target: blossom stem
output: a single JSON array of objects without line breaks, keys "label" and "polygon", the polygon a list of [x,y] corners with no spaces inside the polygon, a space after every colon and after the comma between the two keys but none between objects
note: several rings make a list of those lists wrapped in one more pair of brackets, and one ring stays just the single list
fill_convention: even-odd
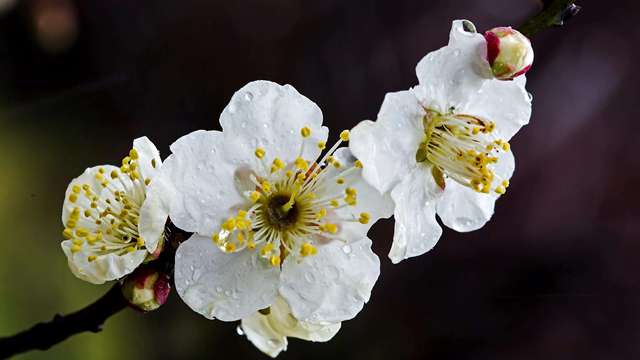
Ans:
[{"label": "blossom stem", "polygon": [[[80,310],[66,315],[56,314],[51,321],[39,323],[28,329],[14,335],[0,338],[0,360],[31,350],[46,350],[74,335],[86,332],[98,333],[107,319],[126,308],[128,304],[122,294],[120,282],[116,282],[107,293],[91,304]],[[168,222],[166,229],[165,249],[157,260],[148,264],[168,274],[173,274],[175,251],[181,242],[189,238],[190,234],[175,227],[172,223]]]},{"label": "blossom stem", "polygon": [[78,311],[65,315],[56,314],[51,321],[39,323],[28,329],[10,337],[0,338],[0,358],[7,358],[17,354],[31,350],[46,350],[76,334],[84,332],[100,332],[104,323],[108,318],[126,308],[127,304],[121,293],[120,285],[118,282],[105,294],[95,302]]},{"label": "blossom stem", "polygon": [[518,29],[521,33],[530,38],[540,32],[546,29],[557,26],[562,26],[567,21],[578,13],[581,8],[575,4],[575,0],[549,0],[543,1],[544,6],[541,12],[531,18],[523,25]]}]

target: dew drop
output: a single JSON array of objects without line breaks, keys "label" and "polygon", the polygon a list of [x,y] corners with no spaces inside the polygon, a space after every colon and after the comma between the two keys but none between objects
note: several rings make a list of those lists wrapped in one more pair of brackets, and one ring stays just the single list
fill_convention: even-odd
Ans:
[{"label": "dew drop", "polygon": [[315,275],[311,272],[306,272],[304,275],[305,280],[309,283],[311,283],[315,282]]},{"label": "dew drop", "polygon": [[342,251],[346,254],[350,254],[352,251],[352,249],[350,245],[347,244],[342,247]]},{"label": "dew drop", "polygon": [[239,324],[236,328],[236,333],[241,336],[245,335],[244,334],[244,332],[241,326]]}]

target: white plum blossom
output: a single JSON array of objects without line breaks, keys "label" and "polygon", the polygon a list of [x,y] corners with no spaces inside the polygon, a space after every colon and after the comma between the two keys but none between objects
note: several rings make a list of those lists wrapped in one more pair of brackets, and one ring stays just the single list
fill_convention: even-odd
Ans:
[{"label": "white plum blossom", "polygon": [[389,192],[395,204],[395,229],[394,240],[389,256],[395,264],[407,258],[423,254],[434,246],[443,231],[435,219],[436,213],[445,225],[457,231],[465,232],[480,229],[493,215],[495,200],[505,192],[514,169],[514,159],[508,140],[524,125],[528,123],[531,112],[531,99],[525,88],[525,76],[505,81],[495,78],[486,59],[487,47],[484,37],[476,32],[470,22],[457,20],[453,22],[448,45],[425,56],[415,68],[420,84],[409,90],[386,94],[376,122],[363,121],[351,131],[350,150],[364,164],[363,175],[367,182],[384,194]]},{"label": "white plum blossom", "polygon": [[147,188],[158,173],[162,163],[157,149],[147,137],[134,140],[133,147],[120,166],[105,165],[88,168],[82,175],[72,181],[66,190],[62,213],[62,221],[64,225],[62,248],[68,259],[68,264],[73,274],[79,278],[94,284],[101,284],[107,281],[120,279],[129,274],[148,258],[156,257],[161,249],[168,209],[147,201]]},{"label": "white plum blossom", "polygon": [[324,154],[328,131],[322,124],[322,113],[316,105],[289,85],[282,86],[268,81],[254,81],[235,93],[219,118],[223,131],[196,131],[181,138],[171,145],[172,154],[165,160],[158,184],[164,184],[159,192],[175,194],[170,204],[170,218],[177,227],[195,234],[178,247],[175,260],[175,285],[180,296],[195,311],[208,318],[233,321],[249,317],[259,310],[273,306],[278,296],[283,297],[295,319],[308,324],[338,323],[354,317],[368,300],[373,286],[379,274],[379,262],[366,235],[370,227],[378,218],[391,216],[392,202],[363,181],[361,165],[346,148],[337,149],[341,142],[348,141],[349,131],[343,131],[338,142]]},{"label": "white plum blossom", "polygon": [[290,337],[315,342],[325,342],[330,340],[340,330],[341,322],[333,323],[329,322],[325,323],[310,323],[298,320],[292,315],[289,307],[285,300],[279,296],[274,301],[268,311],[257,312],[242,320],[241,325],[238,329],[239,333],[246,335],[249,340],[260,350],[266,354],[274,358],[282,351],[287,349],[288,342],[287,338]]}]

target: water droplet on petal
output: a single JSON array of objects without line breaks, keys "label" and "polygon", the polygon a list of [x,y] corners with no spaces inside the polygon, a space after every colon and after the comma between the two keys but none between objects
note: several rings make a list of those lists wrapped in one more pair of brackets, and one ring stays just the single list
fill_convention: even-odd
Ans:
[{"label": "water droplet on petal", "polygon": [[315,282],[315,275],[311,272],[306,272],[304,275],[305,280],[309,283],[311,283]]},{"label": "water droplet on petal", "polygon": [[346,254],[350,254],[352,251],[352,249],[350,245],[347,244],[342,247],[342,251]]},{"label": "water droplet on petal", "polygon": [[239,324],[236,328],[236,333],[241,336],[245,335],[244,334],[244,332],[241,326]]}]

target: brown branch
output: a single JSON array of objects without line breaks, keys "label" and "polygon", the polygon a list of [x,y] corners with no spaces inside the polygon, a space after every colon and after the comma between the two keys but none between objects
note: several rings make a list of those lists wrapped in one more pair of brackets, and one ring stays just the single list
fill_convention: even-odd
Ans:
[{"label": "brown branch", "polygon": [[531,37],[544,30],[552,27],[561,26],[567,21],[578,13],[581,7],[575,4],[575,0],[552,0],[544,2],[544,7],[542,11],[530,19],[523,25],[518,30],[526,36]]},{"label": "brown branch", "polygon": [[127,307],[127,303],[121,293],[120,286],[118,282],[104,295],[95,302],[80,310],[67,315],[55,315],[51,321],[39,323],[30,328],[11,337],[0,338],[0,358],[4,359],[29,350],[46,350],[76,334],[84,332],[100,332],[105,321],[110,317]]}]

